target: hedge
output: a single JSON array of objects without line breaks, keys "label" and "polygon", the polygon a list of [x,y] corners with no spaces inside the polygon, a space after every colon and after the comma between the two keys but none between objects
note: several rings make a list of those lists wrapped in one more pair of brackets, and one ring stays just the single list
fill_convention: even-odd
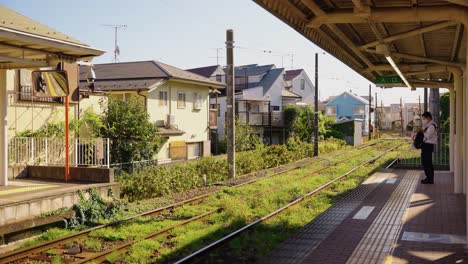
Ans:
[{"label": "hedge", "polygon": [[[136,173],[131,174],[125,173],[116,179],[120,183],[121,193],[121,197],[127,197],[129,201],[132,201],[163,196],[168,194],[180,192],[203,186],[205,176],[207,184],[223,181],[227,179],[227,163],[226,159],[208,157],[193,162],[171,166],[150,166]],[[313,157],[313,144],[302,142],[291,138],[286,145],[274,145],[261,147],[255,150],[237,153],[236,158],[236,172],[237,176],[244,175],[253,172],[275,167],[309,157]],[[324,154],[343,148],[346,143],[342,140],[332,138],[319,143],[319,150],[321,154]]]}]

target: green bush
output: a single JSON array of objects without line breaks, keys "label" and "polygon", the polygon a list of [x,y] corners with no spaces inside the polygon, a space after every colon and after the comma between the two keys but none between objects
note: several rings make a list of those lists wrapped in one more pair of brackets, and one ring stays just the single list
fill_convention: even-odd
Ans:
[{"label": "green bush", "polygon": [[[222,181],[227,179],[227,161],[224,159],[209,157],[192,162],[183,164],[177,164],[169,167],[155,166],[148,167],[139,172],[131,174],[125,173],[121,176],[117,178],[120,184],[122,195],[127,197],[131,201],[154,197],[158,197],[169,194],[184,191],[203,186],[205,174],[207,184]],[[269,168],[275,167],[305,158],[313,156],[313,144],[301,141],[296,138],[290,138],[287,145],[282,145],[260,146],[255,150],[240,152],[236,154],[236,175],[239,176]],[[334,138],[319,142],[319,153],[324,154],[337,150],[345,146],[345,141]]]}]

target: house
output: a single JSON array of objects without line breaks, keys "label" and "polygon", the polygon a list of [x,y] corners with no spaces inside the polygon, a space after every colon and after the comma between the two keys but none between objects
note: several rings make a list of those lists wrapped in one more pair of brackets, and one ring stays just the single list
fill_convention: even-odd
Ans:
[{"label": "house", "polygon": [[[358,119],[363,120],[362,124],[363,124],[362,130],[364,135],[365,134],[369,133],[369,101],[360,96],[358,96],[350,92],[345,91],[341,94],[328,101],[325,105],[325,115],[333,117],[338,121],[342,121]],[[371,123],[373,126],[373,113],[371,116],[372,120]]]},{"label": "house", "polygon": [[[238,119],[245,122],[253,127],[257,134],[263,138],[266,143],[278,144],[284,141],[283,112],[283,106],[290,105],[301,105],[313,103],[314,93],[313,86],[305,71],[301,69],[286,71],[282,68],[277,68],[272,64],[266,65],[250,64],[235,67],[235,85],[236,115]],[[226,96],[225,90],[218,94],[213,94],[210,100],[211,108],[218,111],[219,122],[214,136],[222,138],[224,135],[224,124],[226,112]],[[210,79],[225,82],[225,76],[224,69],[218,65],[204,67],[191,69],[187,70],[199,74]]]},{"label": "house", "polygon": [[[283,78],[284,72],[284,68],[277,68],[273,65],[261,65],[253,64],[249,65],[239,66],[235,68],[235,114],[238,119],[252,126],[256,134],[263,138],[266,143],[279,144],[284,140],[283,135],[283,125],[282,108],[285,103],[290,104],[301,97],[290,92],[288,93],[283,92],[286,86]],[[219,119],[217,130],[217,136],[221,138],[225,135],[224,127],[226,112],[226,96],[224,91],[216,98],[210,98],[212,107],[218,109]]]},{"label": "house", "polygon": [[301,97],[298,102],[303,104],[314,105],[314,98],[315,92],[314,88],[315,88],[304,69],[295,69],[286,71],[285,70],[284,78],[286,85],[286,90],[295,94]]},{"label": "house", "polygon": [[[155,123],[159,129],[158,133],[166,139],[161,147],[157,156],[158,162],[165,163],[182,159],[190,159],[210,155],[210,146],[209,133],[210,125],[209,102],[209,93],[211,89],[223,88],[224,84],[185,70],[156,61],[136,61],[119,63],[95,64],[93,68],[96,74],[94,85],[94,91],[105,92],[111,97],[123,100],[128,100],[133,97],[140,99],[149,115],[151,121]],[[82,67],[80,78],[80,88],[86,89],[86,69]],[[216,123],[216,119],[211,121]]]}]

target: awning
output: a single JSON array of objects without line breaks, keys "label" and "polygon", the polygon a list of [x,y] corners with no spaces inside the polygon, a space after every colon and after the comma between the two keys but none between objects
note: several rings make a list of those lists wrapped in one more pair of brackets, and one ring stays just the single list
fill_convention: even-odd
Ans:
[{"label": "awning", "polygon": [[397,78],[389,79],[377,79],[383,76],[393,77],[402,75],[414,87],[451,88],[453,79],[452,72],[453,68],[463,67],[466,58],[464,46],[466,42],[466,25],[468,21],[468,5],[466,1],[409,0],[405,1],[393,0],[364,1],[360,0],[253,0],[258,4],[272,14],[282,20],[301,34],[372,82],[376,83],[380,81],[388,87],[398,87],[405,86],[404,81]]},{"label": "awning", "polygon": [[56,66],[58,61],[73,62],[80,60],[89,60],[94,57],[102,55],[104,51],[93,48],[75,39],[57,31],[5,7],[0,6],[0,13],[2,16],[0,20],[0,68],[4,69],[27,68],[34,68],[52,66]]}]

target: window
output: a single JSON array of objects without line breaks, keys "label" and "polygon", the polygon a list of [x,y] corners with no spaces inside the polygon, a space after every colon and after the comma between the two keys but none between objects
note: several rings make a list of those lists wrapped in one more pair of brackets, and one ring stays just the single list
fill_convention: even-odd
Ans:
[{"label": "window", "polygon": [[168,104],[168,95],[167,91],[159,91],[159,106],[167,106]]},{"label": "window", "polygon": [[280,110],[280,106],[272,106],[272,111],[279,111]]},{"label": "window", "polygon": [[326,115],[336,115],[336,106],[327,106],[326,109]]},{"label": "window", "polygon": [[251,111],[254,112],[260,112],[260,105],[259,104],[255,104],[251,106]]},{"label": "window", "polygon": [[220,117],[220,111],[221,113],[220,108],[220,104],[217,104],[218,117]]},{"label": "window", "polygon": [[353,115],[365,115],[365,110],[364,106],[354,106],[353,109]]},{"label": "window", "polygon": [[302,79],[300,81],[300,89],[303,90],[305,89],[305,81],[306,80]]},{"label": "window", "polygon": [[216,81],[221,82],[222,82],[222,75],[221,74],[217,74],[216,77]]},{"label": "window", "polygon": [[182,92],[179,92],[178,95],[177,107],[180,108],[185,108],[186,106],[186,94]]},{"label": "window", "polygon": [[193,108],[196,109],[201,109],[202,107],[202,99],[201,94],[197,93],[194,93],[193,104]]}]

